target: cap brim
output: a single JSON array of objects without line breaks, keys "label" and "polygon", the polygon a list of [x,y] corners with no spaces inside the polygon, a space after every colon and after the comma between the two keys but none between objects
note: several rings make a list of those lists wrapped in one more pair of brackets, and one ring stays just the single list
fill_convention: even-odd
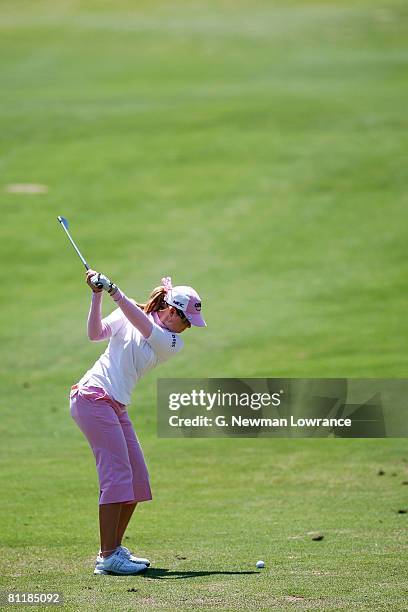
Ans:
[{"label": "cap brim", "polygon": [[191,325],[201,327],[206,327],[207,325],[203,318],[202,318],[200,314],[195,314],[191,315],[186,313],[184,313],[185,315],[188,319],[191,324]]}]

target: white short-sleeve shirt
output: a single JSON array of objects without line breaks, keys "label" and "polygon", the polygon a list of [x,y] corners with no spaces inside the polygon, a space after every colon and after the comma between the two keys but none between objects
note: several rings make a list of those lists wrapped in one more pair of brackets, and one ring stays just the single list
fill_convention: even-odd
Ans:
[{"label": "white short-sleeve shirt", "polygon": [[167,360],[181,350],[184,344],[179,334],[170,331],[156,324],[152,315],[148,315],[153,325],[151,335],[146,340],[139,330],[130,323],[122,311],[118,308],[102,321],[109,325],[112,333],[108,346],[105,351],[95,363],[85,374],[77,384],[81,385],[85,384],[102,387],[113,399],[126,405],[130,403],[132,391],[140,378],[148,371],[157,365]]}]

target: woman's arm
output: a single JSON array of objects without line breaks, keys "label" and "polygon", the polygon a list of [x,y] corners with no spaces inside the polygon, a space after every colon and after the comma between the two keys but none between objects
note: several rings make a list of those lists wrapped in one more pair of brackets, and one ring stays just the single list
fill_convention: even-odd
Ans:
[{"label": "woman's arm", "polygon": [[102,301],[103,291],[92,284],[91,279],[96,273],[94,270],[88,270],[86,274],[86,281],[92,290],[92,297],[91,304],[88,316],[87,326],[88,336],[91,341],[101,341],[111,336],[112,334],[110,326],[102,321]]},{"label": "woman's arm", "polygon": [[125,315],[132,325],[138,329],[145,338],[149,338],[152,332],[153,324],[143,310],[134,304],[118,287],[112,298]]},{"label": "woman's arm", "polygon": [[87,326],[88,336],[91,341],[101,341],[111,336],[112,334],[111,330],[108,324],[102,321],[102,298],[103,292],[93,292],[91,304],[89,312]]}]

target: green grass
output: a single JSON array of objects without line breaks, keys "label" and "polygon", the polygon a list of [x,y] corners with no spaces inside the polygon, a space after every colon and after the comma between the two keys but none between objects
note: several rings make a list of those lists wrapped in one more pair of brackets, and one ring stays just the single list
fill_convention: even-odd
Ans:
[{"label": "green grass", "polygon": [[[407,507],[408,450],[405,440],[166,440],[156,438],[155,380],[159,377],[228,377],[301,376],[405,377],[408,369],[406,299],[407,149],[407,5],[400,0],[332,0],[163,2],[3,0],[0,9],[0,51],[2,106],[0,118],[0,179],[2,288],[1,363],[1,484],[0,529],[1,589],[63,591],[66,610],[245,609],[406,610],[406,516],[397,511]],[[130,411],[143,445],[152,479],[154,502],[140,505],[125,543],[151,558],[154,566],[145,577],[104,579],[92,576],[92,562],[98,546],[96,477],[92,454],[68,413],[68,389],[98,356],[103,346],[87,342],[85,328],[89,297],[80,265],[57,224],[58,213],[70,219],[73,234],[92,265],[108,274],[130,295],[142,300],[165,273],[198,287],[209,328],[187,332],[185,352],[141,381]],[[49,186],[44,195],[9,194],[7,184],[38,183]],[[321,542],[311,541],[312,531],[325,534]],[[267,562],[264,571],[254,569],[259,557]]]}]

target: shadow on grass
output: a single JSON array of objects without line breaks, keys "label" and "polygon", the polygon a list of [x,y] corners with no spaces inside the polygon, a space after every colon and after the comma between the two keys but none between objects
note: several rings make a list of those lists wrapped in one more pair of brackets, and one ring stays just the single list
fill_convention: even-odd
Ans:
[{"label": "shadow on grass", "polygon": [[193,578],[214,575],[251,575],[261,573],[254,571],[206,571],[170,571],[166,568],[148,568],[141,576],[152,579],[180,579]]}]

